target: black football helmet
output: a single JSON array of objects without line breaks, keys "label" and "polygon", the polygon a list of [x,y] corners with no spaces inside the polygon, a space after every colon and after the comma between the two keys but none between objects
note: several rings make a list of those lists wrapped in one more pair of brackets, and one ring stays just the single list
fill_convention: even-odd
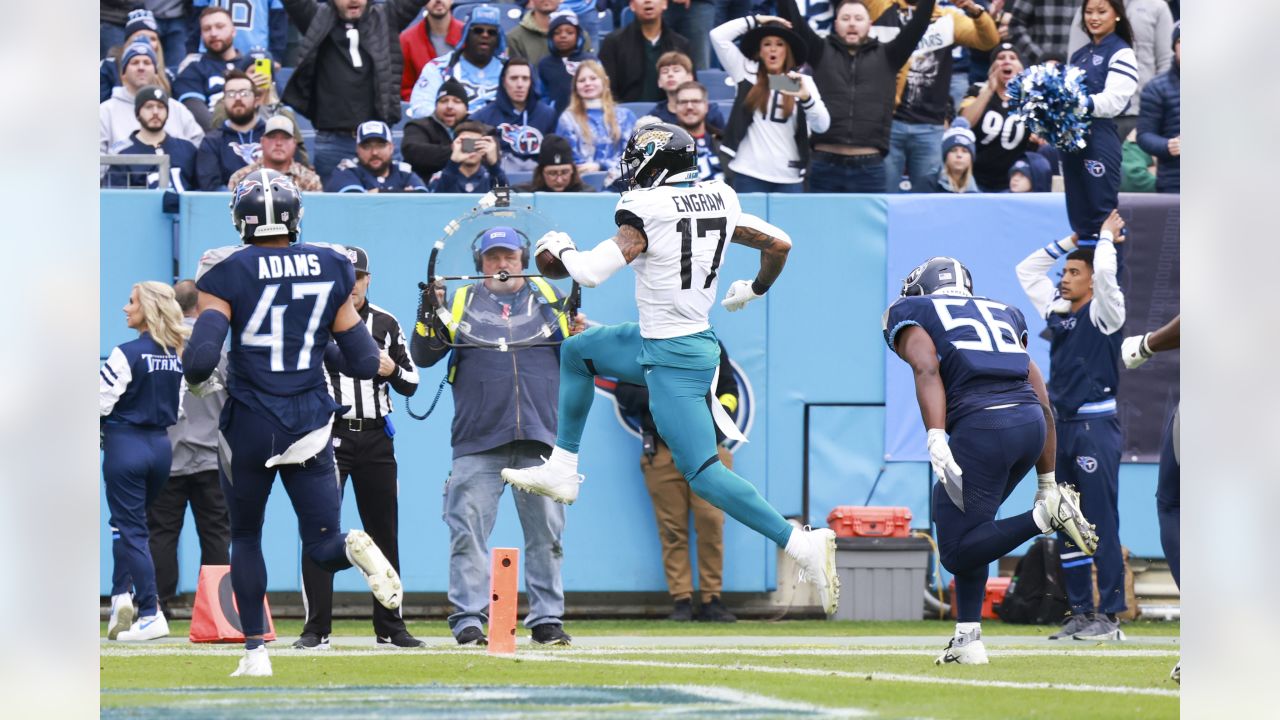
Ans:
[{"label": "black football helmet", "polygon": [[673,124],[659,122],[636,128],[632,133],[621,158],[622,176],[629,189],[654,187],[661,185],[695,181],[698,177],[696,142],[687,131]]},{"label": "black football helmet", "polygon": [[937,294],[972,295],[972,276],[968,269],[956,259],[949,257],[932,257],[914,269],[903,281],[901,295],[905,297]]},{"label": "black football helmet", "polygon": [[291,242],[296,241],[302,212],[301,193],[288,175],[269,169],[262,169],[249,174],[238,184],[233,193],[230,208],[233,223],[244,242],[279,235],[289,235]]}]

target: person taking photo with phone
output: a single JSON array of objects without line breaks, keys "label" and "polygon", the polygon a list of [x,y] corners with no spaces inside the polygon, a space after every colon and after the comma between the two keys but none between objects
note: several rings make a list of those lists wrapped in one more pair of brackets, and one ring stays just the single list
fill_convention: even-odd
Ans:
[{"label": "person taking photo with phone", "polygon": [[805,176],[809,163],[809,133],[823,133],[829,129],[831,117],[812,78],[795,72],[795,68],[804,63],[809,53],[806,43],[792,28],[789,22],[773,16],[758,15],[728,21],[714,29],[710,35],[713,49],[721,64],[737,84],[737,91],[720,146],[721,150],[730,157],[729,168],[733,174],[732,185],[737,192],[803,192]]}]

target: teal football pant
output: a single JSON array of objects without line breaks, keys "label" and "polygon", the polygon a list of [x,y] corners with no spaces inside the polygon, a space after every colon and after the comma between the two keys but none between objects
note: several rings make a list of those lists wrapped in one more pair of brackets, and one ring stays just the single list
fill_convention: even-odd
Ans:
[{"label": "teal football pant", "polygon": [[[594,376],[601,375],[649,387],[651,411],[659,434],[670,448],[677,468],[682,472],[694,492],[735,519],[785,548],[793,527],[760,495],[753,485],[723,465],[718,459],[716,437],[707,397],[719,358],[719,347],[711,333],[668,340],[643,340],[637,323],[594,327],[562,343],[557,446],[576,454],[594,397]],[[672,364],[640,364],[642,351],[648,357],[673,357],[676,364],[696,366],[711,363],[709,368],[677,367]],[[695,357],[687,351],[705,342],[713,345]]]}]

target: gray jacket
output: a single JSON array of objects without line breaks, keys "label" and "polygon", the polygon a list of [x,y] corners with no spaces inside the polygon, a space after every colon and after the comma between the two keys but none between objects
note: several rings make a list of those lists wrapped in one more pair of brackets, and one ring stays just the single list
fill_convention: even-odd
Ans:
[{"label": "gray jacket", "polygon": [[[1135,116],[1139,114],[1140,98],[1143,88],[1153,78],[1168,71],[1173,60],[1172,37],[1174,23],[1168,3],[1161,0],[1124,0],[1125,10],[1134,34],[1134,50],[1138,63],[1138,87],[1122,116]],[[1068,42],[1068,56],[1089,43],[1089,38],[1082,26],[1082,12],[1077,8],[1071,24]]]},{"label": "gray jacket", "polygon": [[[190,393],[185,384],[178,421],[167,429],[168,435],[172,449],[171,476],[183,476],[218,469],[218,439],[220,415],[227,398],[226,390],[220,390],[210,393],[202,398]],[[215,370],[214,377],[225,386],[226,378],[226,355],[224,354]],[[194,324],[195,318],[184,318],[184,324],[191,328]]]}]

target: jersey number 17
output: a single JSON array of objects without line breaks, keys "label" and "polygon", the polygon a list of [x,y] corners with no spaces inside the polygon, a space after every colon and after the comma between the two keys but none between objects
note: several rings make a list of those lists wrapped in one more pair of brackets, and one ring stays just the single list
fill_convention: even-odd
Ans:
[{"label": "jersey number 17", "polygon": [[[703,284],[703,289],[710,289],[722,260],[727,237],[727,219],[723,217],[709,217],[696,220],[697,237],[704,240],[712,231],[719,234],[710,270]],[[681,236],[681,289],[692,289],[693,224],[693,218],[685,217],[678,221],[676,227]]]}]

